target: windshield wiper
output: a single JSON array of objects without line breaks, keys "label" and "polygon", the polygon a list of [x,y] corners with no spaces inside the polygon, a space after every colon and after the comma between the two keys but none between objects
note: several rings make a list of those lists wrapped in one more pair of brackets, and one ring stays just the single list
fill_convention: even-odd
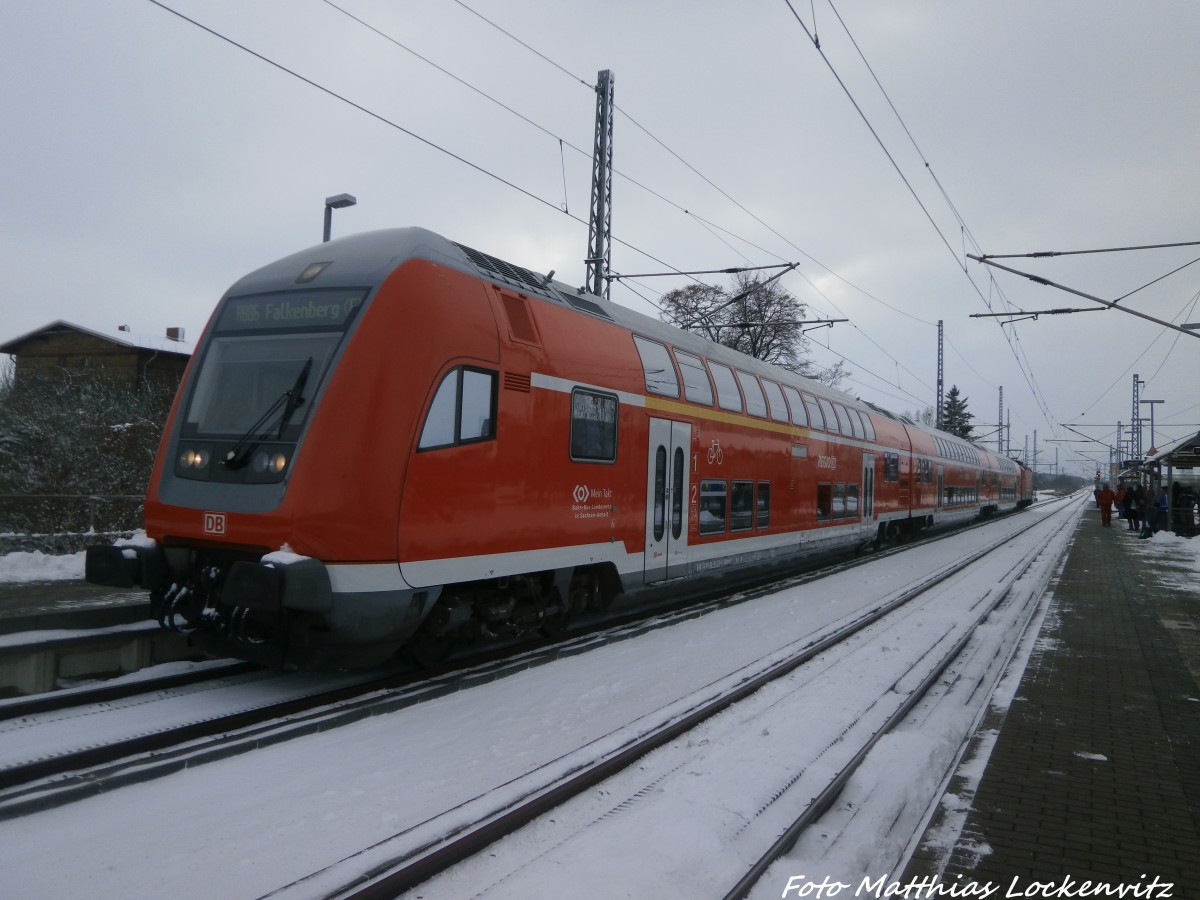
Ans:
[{"label": "windshield wiper", "polygon": [[222,462],[225,467],[232,470],[240,469],[246,465],[250,455],[260,442],[270,435],[271,428],[265,425],[282,406],[283,410],[276,434],[276,440],[281,439],[284,430],[295,410],[306,399],[301,396],[314,360],[310,356],[303,366],[292,387],[279,396],[263,414],[242,436],[228,452]]},{"label": "windshield wiper", "polygon": [[305,401],[301,393],[307,381],[313,362],[313,358],[309,357],[302,368],[291,390],[284,394],[286,401],[276,436],[277,440],[281,439],[285,429],[297,407]]}]

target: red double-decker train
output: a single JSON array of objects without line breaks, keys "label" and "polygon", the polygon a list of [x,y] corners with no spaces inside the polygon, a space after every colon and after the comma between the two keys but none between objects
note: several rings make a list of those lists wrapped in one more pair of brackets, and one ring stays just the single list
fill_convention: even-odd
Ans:
[{"label": "red double-decker train", "polygon": [[408,646],[426,660],[456,643],[559,627],[577,613],[793,566],[819,555],[901,538],[925,528],[1016,508],[1032,500],[1032,474],[1015,461],[416,227],[363,234],[325,243],[266,266],[238,281],[219,302],[176,397],[153,471],[145,506],[147,542],[88,550],[88,580],[148,588],[153,614],[167,627],[186,629],[205,651],[286,667],[316,668],[376,664]]}]

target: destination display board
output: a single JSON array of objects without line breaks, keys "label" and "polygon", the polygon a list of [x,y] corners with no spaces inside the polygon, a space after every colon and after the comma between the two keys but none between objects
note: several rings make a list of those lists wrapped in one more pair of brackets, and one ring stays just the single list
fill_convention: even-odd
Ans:
[{"label": "destination display board", "polygon": [[365,299],[366,291],[359,289],[323,289],[318,290],[292,291],[232,298],[228,300],[219,320],[217,328],[220,332],[297,327],[326,327],[345,328]]}]

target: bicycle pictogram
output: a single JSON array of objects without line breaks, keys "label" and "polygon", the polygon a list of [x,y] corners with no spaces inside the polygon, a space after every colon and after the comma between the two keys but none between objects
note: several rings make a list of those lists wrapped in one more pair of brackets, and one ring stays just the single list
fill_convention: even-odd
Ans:
[{"label": "bicycle pictogram", "polygon": [[707,452],[707,459],[710,464],[722,465],[724,456],[723,451],[719,445],[719,441],[714,439]]}]

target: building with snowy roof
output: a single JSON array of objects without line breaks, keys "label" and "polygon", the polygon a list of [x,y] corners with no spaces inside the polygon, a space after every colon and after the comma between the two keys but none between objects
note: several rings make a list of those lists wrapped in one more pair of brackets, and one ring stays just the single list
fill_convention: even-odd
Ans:
[{"label": "building with snowy roof", "polygon": [[121,382],[134,389],[144,384],[178,385],[195,346],[184,340],[184,331],[180,328],[167,328],[164,338],[137,336],[127,326],[101,331],[59,320],[0,344],[0,353],[12,355],[15,360],[14,385],[29,379],[61,378],[65,375],[95,374]]}]

